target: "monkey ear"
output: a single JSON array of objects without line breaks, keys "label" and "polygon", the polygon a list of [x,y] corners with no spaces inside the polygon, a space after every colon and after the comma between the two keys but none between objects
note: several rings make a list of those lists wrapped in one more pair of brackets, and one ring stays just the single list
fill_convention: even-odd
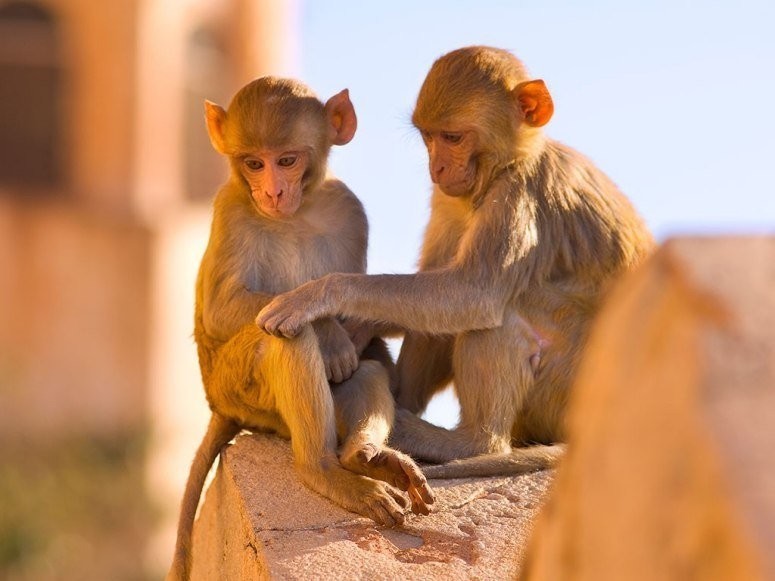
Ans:
[{"label": "monkey ear", "polygon": [[224,126],[226,119],[226,111],[218,105],[206,99],[204,103],[206,124],[211,143],[215,150],[223,155],[227,154],[224,136]]},{"label": "monkey ear", "polygon": [[535,127],[540,127],[548,123],[553,114],[554,108],[551,96],[543,80],[538,79],[521,83],[514,88],[512,93],[521,112],[524,122],[530,126]]},{"label": "monkey ear", "polygon": [[351,141],[357,129],[357,119],[353,105],[349,97],[349,89],[345,89],[330,98],[325,104],[325,110],[329,125],[329,137],[332,144],[339,145],[343,145]]}]

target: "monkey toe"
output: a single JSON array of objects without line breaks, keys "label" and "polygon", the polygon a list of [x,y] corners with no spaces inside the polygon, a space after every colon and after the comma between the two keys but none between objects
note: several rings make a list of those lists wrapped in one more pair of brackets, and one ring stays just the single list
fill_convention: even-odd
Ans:
[{"label": "monkey toe", "polygon": [[416,488],[411,488],[408,492],[410,498],[411,504],[411,509],[414,514],[426,515],[430,514],[430,510],[427,505],[420,492]]},{"label": "monkey toe", "polygon": [[355,456],[356,456],[357,461],[363,464],[369,464],[373,459],[379,455],[379,450],[376,445],[371,443],[367,443],[362,447],[358,449]]},{"label": "monkey toe", "polygon": [[372,504],[373,520],[378,523],[388,527],[392,527],[402,525],[405,520],[405,510],[407,507],[407,500],[397,491],[386,485],[382,485],[380,493],[376,499]]}]

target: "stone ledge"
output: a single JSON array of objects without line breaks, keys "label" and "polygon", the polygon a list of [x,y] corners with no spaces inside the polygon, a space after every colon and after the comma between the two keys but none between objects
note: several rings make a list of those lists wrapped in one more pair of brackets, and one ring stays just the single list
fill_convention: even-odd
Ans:
[{"label": "stone ledge", "polygon": [[568,455],[558,470],[551,497],[536,526],[527,557],[524,551],[532,522],[554,475],[544,472],[521,477],[433,481],[439,503],[430,517],[410,517],[404,527],[387,530],[345,511],[303,487],[292,471],[289,443],[269,436],[243,436],[225,452],[194,532],[194,579],[508,579],[520,574],[528,580],[681,580],[775,579],[775,472],[771,458],[775,447],[775,238],[687,238],[666,243],[649,262],[616,287],[592,334],[570,407]]},{"label": "stone ledge", "polygon": [[512,478],[432,480],[437,499],[433,513],[425,517],[410,515],[402,528],[386,529],[344,510],[304,487],[292,471],[290,445],[280,438],[264,435],[243,435],[225,450],[195,527],[192,579],[378,579],[447,580],[462,579],[501,580],[516,576],[532,522],[545,496],[552,478],[551,472],[543,472]]}]

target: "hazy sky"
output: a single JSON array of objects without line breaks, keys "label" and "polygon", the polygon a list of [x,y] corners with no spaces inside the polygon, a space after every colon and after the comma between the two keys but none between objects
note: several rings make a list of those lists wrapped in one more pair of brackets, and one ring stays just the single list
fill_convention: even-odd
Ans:
[{"label": "hazy sky", "polygon": [[430,187],[425,150],[409,121],[418,89],[433,60],[451,49],[472,44],[484,44],[510,49],[523,60],[535,78],[544,78],[555,100],[555,116],[546,128],[547,134],[587,154],[631,198],[659,239],[675,234],[775,232],[775,187],[771,181],[775,158],[775,0],[750,1],[562,2],[395,0],[388,2],[364,1],[300,0],[300,76],[324,99],[347,86],[360,120],[356,139],[333,154],[332,168],[363,201],[371,222],[369,272],[409,272],[414,269],[423,228],[427,218]]}]

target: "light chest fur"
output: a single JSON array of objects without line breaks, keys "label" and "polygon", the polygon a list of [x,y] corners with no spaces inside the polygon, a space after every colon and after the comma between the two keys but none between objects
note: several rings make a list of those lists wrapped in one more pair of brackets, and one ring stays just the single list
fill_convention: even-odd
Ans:
[{"label": "light chest fur", "polygon": [[292,218],[285,220],[274,220],[252,217],[250,230],[251,236],[246,237],[239,254],[241,264],[238,270],[243,278],[242,282],[248,290],[272,295],[291,290],[301,284],[331,272],[365,272],[365,242],[367,235],[367,224],[360,202],[348,191],[341,192],[325,186],[308,198]]},{"label": "light chest fur", "polygon": [[420,270],[428,270],[448,266],[452,263],[459,250],[461,240],[471,224],[474,214],[470,200],[448,196],[441,192],[438,188],[434,188],[431,204],[431,215],[426,229],[420,261]]}]

